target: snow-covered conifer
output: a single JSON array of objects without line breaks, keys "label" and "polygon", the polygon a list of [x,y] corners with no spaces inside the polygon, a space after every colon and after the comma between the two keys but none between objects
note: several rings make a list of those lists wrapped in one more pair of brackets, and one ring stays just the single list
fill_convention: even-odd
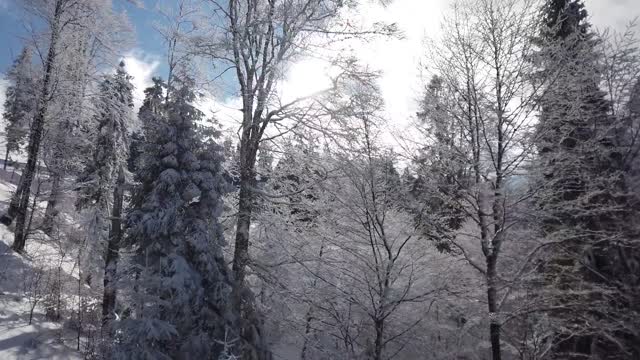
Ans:
[{"label": "snow-covered conifer", "polygon": [[129,247],[136,253],[135,262],[138,269],[137,293],[132,295],[135,314],[121,323],[122,339],[118,339],[116,354],[128,359],[216,359],[224,350],[223,341],[229,337],[237,323],[228,306],[232,284],[231,277],[222,255],[223,235],[217,219],[222,211],[222,197],[228,190],[228,185],[224,179],[222,167],[223,162],[222,149],[214,140],[216,134],[198,127],[198,123],[205,115],[192,105],[196,98],[190,80],[174,80],[174,84],[181,86],[172,91],[172,95],[161,114],[156,114],[149,125],[139,167],[136,175],[140,183],[134,191],[132,206],[127,222]]},{"label": "snow-covered conifer", "polygon": [[11,152],[18,152],[25,141],[28,133],[29,124],[35,110],[36,100],[35,72],[32,66],[32,57],[30,49],[25,47],[8,72],[7,77],[11,84],[7,89],[3,117],[5,121],[6,151],[4,165],[5,170]]}]

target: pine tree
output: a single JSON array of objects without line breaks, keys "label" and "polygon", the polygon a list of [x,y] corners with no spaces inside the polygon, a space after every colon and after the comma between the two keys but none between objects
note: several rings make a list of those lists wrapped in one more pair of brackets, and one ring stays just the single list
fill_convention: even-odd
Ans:
[{"label": "pine tree", "polygon": [[579,0],[549,0],[543,10],[544,24],[538,41],[541,49],[538,56],[542,70],[539,76],[552,79],[540,100],[541,111],[536,144],[538,148],[543,177],[537,199],[541,212],[542,235],[555,246],[549,247],[544,273],[548,306],[558,310],[550,312],[556,334],[553,349],[554,356],[565,359],[598,356],[608,359],[622,359],[637,353],[638,349],[633,350],[633,338],[626,327],[633,322],[629,316],[630,304],[620,286],[626,286],[618,268],[624,248],[624,238],[628,236],[629,204],[630,199],[625,183],[626,172],[621,161],[621,141],[618,120],[611,115],[610,105],[600,87],[599,54],[596,47],[599,41],[590,29],[584,4]]},{"label": "pine tree", "polygon": [[31,50],[25,47],[8,72],[6,78],[10,81],[11,85],[6,89],[6,97],[3,116],[5,123],[6,150],[3,168],[6,169],[10,153],[20,151],[20,147],[24,145],[28,133],[29,123],[34,113],[36,102],[35,73],[32,67],[32,59]]},{"label": "pine tree", "polygon": [[[228,301],[232,286],[231,276],[224,261],[221,248],[223,241],[222,229],[217,220],[222,210],[222,197],[228,190],[228,184],[224,181],[222,148],[212,140],[218,135],[197,127],[204,114],[191,105],[196,98],[190,81],[184,81],[181,87],[173,90],[165,109],[154,117],[147,130],[144,150],[136,176],[140,182],[134,192],[131,211],[127,219],[129,247],[136,253],[135,262],[138,269],[137,294],[133,294],[135,315],[122,322],[122,338],[118,340],[116,355],[129,359],[217,359],[224,351],[223,340],[235,337],[233,329],[238,320],[229,311]],[[174,78],[174,84],[181,83]]]}]

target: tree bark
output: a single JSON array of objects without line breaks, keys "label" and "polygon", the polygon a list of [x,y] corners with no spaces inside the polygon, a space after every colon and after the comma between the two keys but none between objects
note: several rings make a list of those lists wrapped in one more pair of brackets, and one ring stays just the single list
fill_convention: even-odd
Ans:
[{"label": "tree bark", "polygon": [[55,222],[58,212],[57,207],[57,203],[60,192],[61,186],[62,176],[58,173],[53,173],[52,176],[52,183],[49,197],[46,209],[42,226],[42,231],[45,233],[50,235],[54,227]]},{"label": "tree bark", "polygon": [[10,152],[8,147],[7,146],[5,157],[4,159],[3,170],[6,170],[7,166],[8,158],[9,158],[9,154]]},{"label": "tree bark", "polygon": [[496,275],[496,259],[493,255],[488,257],[487,258],[487,294],[490,323],[490,337],[492,352],[492,360],[501,360],[501,353],[500,336],[501,326],[497,317],[497,302]]},{"label": "tree bark", "polygon": [[246,176],[242,176],[240,185],[238,217],[236,227],[235,245],[232,269],[233,269],[235,280],[235,284],[233,305],[237,312],[241,312],[242,296],[242,289],[246,272],[246,267],[249,261],[248,246],[249,248],[249,235],[251,222],[252,208],[252,196],[249,186],[250,179],[246,179]]},{"label": "tree bark", "polygon": [[46,112],[50,94],[50,85],[56,53],[56,47],[60,30],[60,21],[63,10],[62,0],[57,0],[55,4],[55,8],[52,22],[50,44],[46,60],[44,76],[41,92],[35,117],[32,122],[29,136],[28,153],[28,157],[27,162],[22,174],[19,188],[23,191],[15,193],[19,196],[16,212],[16,222],[14,242],[12,248],[17,252],[23,252],[26,241],[26,236],[24,227],[30,194],[30,189],[35,173],[42,136]]},{"label": "tree bark", "polygon": [[103,330],[109,326],[114,317],[116,298],[116,289],[115,285],[116,281],[117,264],[119,259],[119,251],[122,238],[122,213],[125,181],[124,170],[121,166],[118,173],[117,183],[114,190],[113,199],[114,199],[111,217],[111,225],[108,243],[105,258],[104,288],[102,312],[102,320]]},{"label": "tree bark", "polygon": [[384,346],[383,340],[384,334],[384,319],[378,319],[380,320],[376,320],[375,325],[376,336],[375,340],[374,359],[377,360],[381,360],[382,358],[382,354]]},{"label": "tree bark", "polygon": [[22,186],[22,175],[18,183],[17,188],[10,201],[9,207],[7,212],[7,216],[11,221],[8,225],[13,221],[17,212],[19,205],[23,187]]}]

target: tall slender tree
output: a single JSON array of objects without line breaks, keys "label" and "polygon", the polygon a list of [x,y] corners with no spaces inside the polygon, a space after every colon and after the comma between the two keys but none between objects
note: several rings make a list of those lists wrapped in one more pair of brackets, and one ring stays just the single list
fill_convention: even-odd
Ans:
[{"label": "tall slender tree", "polygon": [[540,100],[541,110],[536,139],[542,176],[541,189],[536,196],[541,212],[540,220],[543,236],[550,245],[544,268],[545,286],[544,294],[554,330],[552,353],[556,358],[577,359],[592,357],[611,359],[633,358],[638,356],[636,321],[629,314],[634,312],[629,290],[636,287],[625,274],[635,268],[630,261],[631,239],[637,237],[636,231],[628,225],[638,201],[628,192],[628,172],[624,163],[624,127],[610,109],[612,105],[600,87],[602,81],[601,56],[597,48],[599,40],[590,28],[585,7],[581,0],[550,0],[544,5],[542,30],[538,39],[540,50],[537,55],[542,74],[554,74],[555,81],[547,86]]},{"label": "tall slender tree", "polygon": [[6,150],[3,167],[5,170],[9,159],[10,152],[18,152],[25,141],[28,134],[29,123],[33,115],[36,103],[36,79],[37,75],[33,68],[31,50],[25,47],[7,73],[6,78],[9,80],[10,84],[6,91],[6,96],[3,117],[5,121],[5,128]]},{"label": "tall slender tree", "polygon": [[[115,278],[122,235],[122,219],[125,181],[128,159],[128,139],[133,118],[132,114],[133,102],[131,78],[125,70],[125,63],[121,62],[115,74],[106,76],[100,85],[99,94],[95,104],[96,110],[95,120],[97,124],[93,161],[89,163],[79,181],[77,207],[87,210],[95,231],[91,232],[90,249],[104,251],[104,287],[102,316],[104,326],[113,318],[116,299]],[[96,251],[84,251],[91,257],[95,257]],[[91,261],[84,262],[92,265]]]},{"label": "tall slender tree", "polygon": [[451,248],[471,265],[483,279],[486,296],[486,319],[493,360],[501,360],[504,350],[504,331],[508,316],[506,304],[517,281],[517,276],[507,281],[503,265],[509,246],[517,236],[514,230],[523,223],[518,208],[529,195],[512,191],[510,183],[514,182],[523,165],[531,154],[531,146],[527,144],[531,124],[530,119],[536,92],[528,83],[528,74],[532,68],[529,61],[532,51],[530,40],[536,30],[532,2],[513,0],[479,0],[459,2],[445,24],[444,42],[434,52],[433,68],[439,76],[430,85],[425,96],[429,102],[423,109],[420,129],[427,125],[425,136],[433,140],[425,147],[432,149],[427,163],[437,174],[424,178],[422,186],[430,191],[432,206],[443,207],[443,228],[455,228],[464,219],[470,222],[471,229],[458,236],[439,232],[449,238],[442,244],[441,249]]},{"label": "tall slender tree", "polygon": [[247,298],[242,297],[247,294],[245,281],[247,268],[250,264],[250,232],[256,193],[256,166],[259,150],[266,130],[275,122],[288,118],[300,123],[306,118],[310,96],[303,96],[284,103],[277,95],[278,81],[282,76],[286,67],[295,59],[312,53],[310,41],[312,34],[319,34],[317,40],[330,33],[336,36],[363,36],[369,34],[393,33],[393,28],[377,22],[378,28],[361,31],[346,21],[339,31],[331,32],[332,20],[338,18],[346,5],[356,3],[337,0],[303,0],[283,1],[259,0],[246,2],[234,0],[229,1],[209,0],[211,4],[212,24],[216,24],[212,31],[213,37],[200,37],[196,45],[198,50],[219,62],[225,63],[223,67],[234,71],[236,83],[242,103],[241,108],[242,117],[239,134],[238,159],[238,211],[236,224],[233,269],[237,287],[234,291],[234,304],[238,310],[242,310],[243,318],[247,318],[247,332],[260,337],[255,314]]},{"label": "tall slender tree", "polygon": [[26,165],[21,176],[20,182],[16,192],[12,198],[8,211],[9,218],[15,217],[16,221],[14,242],[12,248],[18,252],[23,252],[26,242],[26,232],[25,225],[31,190],[31,185],[35,174],[48,105],[51,99],[53,71],[58,54],[58,44],[65,23],[64,18],[68,11],[71,0],[56,0],[50,4],[35,4],[33,9],[46,15],[50,35],[48,44],[49,48],[45,59],[44,66],[43,80],[40,88],[36,110],[30,126],[29,139],[27,150],[28,156]]}]

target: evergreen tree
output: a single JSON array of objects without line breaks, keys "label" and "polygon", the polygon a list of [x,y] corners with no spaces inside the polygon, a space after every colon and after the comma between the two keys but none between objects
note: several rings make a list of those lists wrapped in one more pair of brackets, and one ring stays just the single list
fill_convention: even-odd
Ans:
[{"label": "evergreen tree", "polygon": [[115,75],[106,76],[100,85],[100,94],[95,104],[96,112],[94,117],[97,128],[94,141],[95,145],[92,162],[88,163],[78,181],[78,199],[76,204],[78,208],[95,207],[103,211],[108,211],[114,183],[121,166],[126,166],[128,157],[128,131],[132,118],[131,111],[133,104],[131,76],[126,73],[124,62],[121,62]]},{"label": "evergreen tree", "polygon": [[138,113],[138,118],[140,121],[141,129],[133,132],[131,136],[130,150],[128,164],[129,171],[136,174],[142,152],[147,131],[150,131],[150,126],[153,126],[154,119],[163,111],[165,96],[163,95],[167,86],[162,79],[158,77],[152,77],[153,85],[144,90],[145,97]]},{"label": "evergreen tree", "polygon": [[162,114],[164,104],[165,96],[163,95],[167,86],[161,78],[157,77],[152,78],[153,85],[144,90],[145,97],[142,105],[139,110],[138,116],[142,124],[143,132],[146,131],[146,127],[152,126],[157,116]]},{"label": "evergreen tree", "polygon": [[18,152],[25,142],[29,127],[29,123],[33,115],[35,109],[36,103],[35,73],[32,67],[32,57],[30,49],[25,47],[8,72],[6,77],[10,81],[11,85],[6,89],[6,99],[4,103],[4,110],[3,117],[5,121],[5,128],[6,150],[3,168],[6,169],[7,163],[9,159],[10,152]]},{"label": "evergreen tree", "polygon": [[462,225],[465,218],[463,192],[469,188],[468,160],[464,158],[470,149],[464,142],[465,130],[447,110],[452,105],[448,102],[453,97],[448,93],[442,77],[434,76],[426,87],[420,110],[417,114],[420,125],[424,129],[424,133],[431,141],[430,145],[422,149],[414,161],[417,173],[417,177],[407,187],[409,198],[408,204],[415,215],[418,226],[428,238],[436,243],[437,248],[442,251],[451,251],[448,241]]},{"label": "evergreen tree", "polygon": [[[94,248],[104,252],[103,304],[102,311],[103,325],[107,326],[114,313],[116,298],[115,278],[122,234],[122,217],[124,190],[128,156],[128,129],[131,123],[133,102],[131,78],[125,71],[125,64],[121,61],[115,75],[106,76],[100,86],[100,95],[96,104],[97,111],[95,117],[98,127],[96,135],[93,159],[80,179],[77,207],[88,209],[89,217],[94,233],[92,245],[84,253],[91,257],[95,257]],[[84,264],[91,262],[88,258]],[[106,219],[110,218],[110,226]]]},{"label": "evergreen tree", "polygon": [[632,232],[628,225],[631,198],[626,187],[626,171],[621,161],[622,143],[620,136],[620,123],[611,115],[609,102],[600,87],[599,54],[596,48],[598,40],[590,29],[584,4],[579,0],[549,0],[543,9],[544,23],[539,41],[540,49],[538,56],[542,70],[540,74],[549,84],[540,100],[541,110],[537,140],[543,179],[537,201],[542,211],[541,220],[543,235],[553,246],[549,247],[544,273],[548,307],[555,310],[550,312],[554,329],[553,353],[556,358],[573,359],[595,356],[608,359],[619,359],[639,356],[636,337],[628,327],[635,322],[629,314],[631,302],[624,288],[629,285],[620,275],[626,271],[618,267],[624,262],[625,240]]},{"label": "evergreen tree", "polygon": [[229,310],[228,302],[232,286],[232,280],[222,255],[223,235],[218,220],[222,210],[222,197],[228,190],[228,184],[224,181],[222,148],[212,140],[218,135],[197,127],[204,114],[192,105],[196,97],[190,81],[185,81],[180,88],[174,89],[165,109],[154,116],[146,132],[146,141],[137,174],[140,183],[134,191],[131,210],[127,220],[129,246],[135,253],[135,262],[138,269],[137,293],[132,296],[136,313],[122,322],[121,337],[117,342],[116,355],[128,359],[217,359],[224,351],[224,340],[238,335],[233,332],[237,319]]}]

